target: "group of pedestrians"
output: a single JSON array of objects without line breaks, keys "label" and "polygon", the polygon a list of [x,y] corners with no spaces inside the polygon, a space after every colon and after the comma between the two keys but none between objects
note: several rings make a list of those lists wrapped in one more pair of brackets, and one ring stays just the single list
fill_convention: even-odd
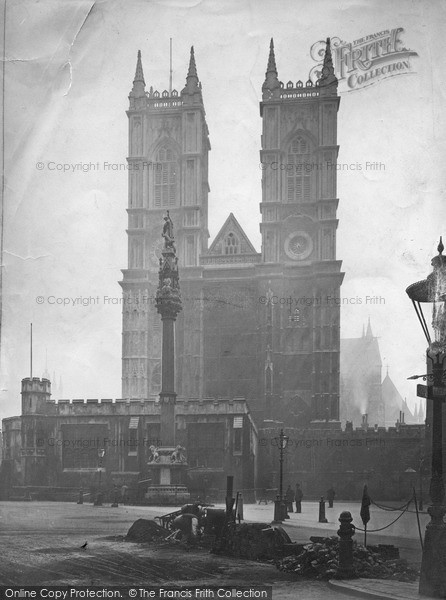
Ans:
[{"label": "group of pedestrians", "polygon": [[[300,483],[296,483],[294,491],[289,484],[288,488],[285,493],[285,501],[287,508],[288,513],[294,512],[293,503],[295,503],[296,510],[295,511],[297,513],[302,513],[302,506],[303,492]],[[326,491],[326,497],[328,501],[329,508],[333,508],[333,504],[336,493],[335,492],[333,485]]]}]

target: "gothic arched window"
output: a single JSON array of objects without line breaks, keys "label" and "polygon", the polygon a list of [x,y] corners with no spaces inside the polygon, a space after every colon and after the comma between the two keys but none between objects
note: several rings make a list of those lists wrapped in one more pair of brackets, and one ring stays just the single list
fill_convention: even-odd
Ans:
[{"label": "gothic arched window", "polygon": [[291,203],[298,202],[307,202],[311,200],[312,165],[310,146],[307,140],[301,136],[297,136],[292,141],[288,152],[286,176],[287,176],[287,202]]},{"label": "gothic arched window", "polygon": [[161,365],[158,361],[153,367],[151,375],[150,388],[150,390],[152,394],[158,394],[161,388]]},{"label": "gothic arched window", "polygon": [[238,238],[235,234],[231,232],[225,238],[225,248],[224,250],[225,254],[230,255],[239,254],[240,252],[240,246]]},{"label": "gothic arched window", "polygon": [[168,146],[162,146],[155,155],[155,164],[153,165],[154,177],[154,203],[155,207],[168,207],[177,205],[177,193],[178,165],[174,151]]}]

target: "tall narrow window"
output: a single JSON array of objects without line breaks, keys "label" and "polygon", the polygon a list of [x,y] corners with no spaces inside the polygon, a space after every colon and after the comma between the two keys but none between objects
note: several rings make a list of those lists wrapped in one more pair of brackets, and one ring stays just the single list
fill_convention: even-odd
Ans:
[{"label": "tall narrow window", "polygon": [[157,362],[154,366],[152,370],[150,385],[150,392],[153,394],[158,394],[161,388],[161,366],[160,362]]},{"label": "tall narrow window", "polygon": [[196,253],[195,239],[193,235],[189,235],[185,237],[185,266],[194,266],[196,263],[195,257]]},{"label": "tall narrow window", "polygon": [[159,149],[155,157],[154,174],[154,203],[156,207],[164,207],[175,206],[177,202],[177,188],[178,166],[174,152],[171,148],[164,146]]},{"label": "tall narrow window", "polygon": [[130,417],[129,430],[128,451],[128,455],[137,455],[138,443],[138,435],[139,417]]},{"label": "tall narrow window", "polygon": [[242,415],[241,417],[234,417],[233,423],[234,441],[233,450],[234,454],[242,453],[243,448],[242,445],[243,420]]},{"label": "tall narrow window", "polygon": [[226,237],[225,240],[225,254],[229,254],[231,255],[240,253],[240,248],[239,241],[237,237],[234,233],[230,232]]},{"label": "tall narrow window", "polygon": [[309,145],[306,139],[299,136],[292,141],[288,154],[287,169],[287,200],[289,203],[300,202],[307,202],[311,200],[312,163]]}]

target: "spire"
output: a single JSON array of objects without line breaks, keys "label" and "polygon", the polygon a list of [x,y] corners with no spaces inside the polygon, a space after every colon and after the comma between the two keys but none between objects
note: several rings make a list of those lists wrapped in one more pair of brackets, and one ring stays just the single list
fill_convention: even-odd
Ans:
[{"label": "spire", "polygon": [[367,331],[366,332],[366,337],[373,337],[373,335],[370,322],[370,316],[368,319]]},{"label": "spire", "polygon": [[365,337],[365,327],[363,323],[362,332],[362,337]]},{"label": "spire", "polygon": [[130,94],[130,98],[138,98],[145,97],[145,83],[142,65],[141,56],[141,52],[142,51],[138,50],[137,61],[135,75],[133,82],[133,86]]},{"label": "spire", "polygon": [[262,87],[262,98],[267,100],[274,96],[278,96],[278,93],[274,94],[275,91],[279,89],[281,85],[278,79],[278,74],[276,66],[273,37],[271,38],[269,56],[267,65],[267,69],[265,75],[265,80]]},{"label": "spire", "polygon": [[324,57],[321,77],[318,81],[319,86],[328,86],[333,85],[337,87],[338,81],[334,73],[334,69],[333,65],[331,49],[330,38],[327,38],[326,43],[326,48]]},{"label": "spire", "polygon": [[186,87],[182,90],[182,94],[192,95],[200,92],[201,86],[200,87],[197,71],[194,52],[194,48],[195,47],[191,46],[190,54],[190,58],[188,71],[186,79]]},{"label": "spire", "polygon": [[198,82],[198,78],[196,66],[194,51],[194,47],[192,46],[191,45],[190,56],[189,68],[188,71],[187,78],[192,77],[196,78]]},{"label": "spire", "polygon": [[271,38],[270,45],[270,50],[267,68],[266,75],[267,77],[268,73],[273,73],[277,76],[278,75],[276,65],[274,49],[274,45],[273,38]]},{"label": "spire", "polygon": [[145,82],[143,72],[141,57],[141,52],[142,51],[138,50],[137,59],[137,63],[134,81],[133,80],[134,85],[137,82],[142,82],[145,87]]}]

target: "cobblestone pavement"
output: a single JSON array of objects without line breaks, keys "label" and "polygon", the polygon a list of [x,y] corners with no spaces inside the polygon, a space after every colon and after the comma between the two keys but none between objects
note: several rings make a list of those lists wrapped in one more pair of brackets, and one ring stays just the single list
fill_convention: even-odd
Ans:
[{"label": "cobblestone pavement", "polygon": [[[351,596],[331,589],[324,582],[294,581],[291,575],[279,572],[273,565],[214,556],[203,550],[185,552],[184,548],[167,544],[157,547],[126,542],[123,538],[136,518],[150,518],[167,512],[165,507],[95,507],[90,504],[35,502],[0,502],[0,544],[2,559],[0,563],[0,585],[99,586],[110,585],[155,585],[166,584],[183,586],[200,585],[273,585],[273,598],[288,600],[346,600]],[[89,544],[84,550],[80,547],[86,540]]]}]

